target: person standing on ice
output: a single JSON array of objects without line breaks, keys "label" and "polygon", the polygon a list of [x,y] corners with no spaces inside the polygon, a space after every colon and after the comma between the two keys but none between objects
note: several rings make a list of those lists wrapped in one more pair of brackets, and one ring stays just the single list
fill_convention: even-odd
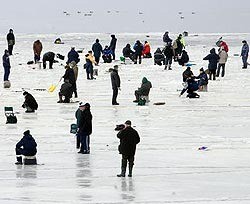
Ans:
[{"label": "person standing on ice", "polygon": [[9,81],[9,77],[11,65],[10,66],[9,54],[8,50],[5,50],[4,53],[3,58],[2,56],[4,71],[4,81]]},{"label": "person standing on ice", "polygon": [[247,62],[249,51],[249,46],[246,40],[243,40],[242,42],[243,44],[241,52],[241,54],[243,65],[242,69],[246,69],[248,64]]},{"label": "person standing on ice", "polygon": [[139,40],[137,40],[133,48],[134,48],[135,52],[135,57],[134,64],[137,64],[137,61],[139,57],[139,64],[141,64],[142,57],[143,45]]},{"label": "person standing on ice", "polygon": [[173,48],[171,42],[167,43],[167,44],[163,50],[163,52],[165,56],[165,66],[164,70],[166,70],[168,67],[168,70],[172,70],[171,65],[172,65],[172,61],[174,54]]},{"label": "person standing on ice", "polygon": [[15,44],[15,37],[13,33],[13,31],[14,30],[10,29],[8,34],[7,35],[8,50],[10,55],[12,55],[13,48]]},{"label": "person standing on ice", "polygon": [[117,103],[118,90],[120,90],[120,78],[118,72],[118,65],[114,65],[114,68],[112,69],[111,76],[111,81],[113,92],[112,101],[112,105],[119,105],[118,101]]},{"label": "person standing on ice", "polygon": [[[80,124],[81,119],[81,115],[83,110],[84,110],[84,106],[83,102],[80,102],[79,104],[79,108],[76,110],[75,115],[77,127],[78,129]],[[76,137],[76,148],[79,149],[80,147],[81,142],[80,140],[80,136],[77,132]]]},{"label": "person standing on ice", "polygon": [[220,55],[216,54],[215,48],[213,48],[210,50],[210,54],[208,55],[204,58],[202,59],[204,60],[208,60],[209,62],[208,68],[209,70],[209,80],[211,80],[213,75],[213,80],[216,80],[216,73],[217,65],[219,60],[219,56]]},{"label": "person standing on ice", "polygon": [[68,59],[66,63],[67,64],[72,63],[70,62],[75,61],[76,63],[76,64],[80,61],[79,56],[79,54],[75,51],[75,47],[72,47],[68,54]]},{"label": "person standing on ice", "polygon": [[35,63],[39,62],[40,60],[40,56],[43,48],[42,44],[40,40],[36,40],[33,44],[34,58]]},{"label": "person standing on ice", "polygon": [[115,51],[116,47],[117,39],[113,33],[111,36],[111,40],[109,48],[112,52],[113,60],[115,60]]},{"label": "person standing on ice", "polygon": [[103,51],[102,45],[100,44],[99,39],[96,39],[96,41],[92,46],[92,50],[94,54],[95,62],[96,60],[96,65],[98,65],[100,60],[101,55]]},{"label": "person standing on ice", "polygon": [[121,167],[121,173],[116,176],[119,177],[125,177],[127,165],[127,161],[129,164],[129,172],[128,177],[132,177],[132,172],[134,164],[134,158],[136,150],[136,145],[140,142],[140,138],[138,132],[134,129],[131,126],[131,121],[129,120],[128,119],[125,123],[125,128],[118,132],[117,136],[120,140],[120,144],[118,148],[120,154],[122,154]]},{"label": "person standing on ice", "polygon": [[225,73],[225,65],[227,61],[228,57],[228,54],[225,50],[223,46],[221,46],[219,50],[219,54],[218,52],[219,58],[219,63],[218,65],[217,72],[216,76],[219,77],[220,73],[220,68],[222,68],[221,78],[222,77],[224,77]]},{"label": "person standing on ice", "polygon": [[23,134],[24,134],[23,138],[16,144],[16,154],[17,162],[14,164],[18,165],[22,165],[22,155],[27,156],[35,156],[37,152],[37,144],[35,140],[30,133],[30,130],[26,130]]},{"label": "person standing on ice", "polygon": [[78,153],[84,154],[88,154],[90,153],[90,149],[89,145],[90,141],[90,136],[92,132],[92,115],[90,111],[90,104],[88,103],[84,104],[80,104],[80,108],[81,106],[83,108],[81,114],[79,122],[79,126],[77,134],[79,135],[80,139],[80,141],[81,145],[80,150]]}]

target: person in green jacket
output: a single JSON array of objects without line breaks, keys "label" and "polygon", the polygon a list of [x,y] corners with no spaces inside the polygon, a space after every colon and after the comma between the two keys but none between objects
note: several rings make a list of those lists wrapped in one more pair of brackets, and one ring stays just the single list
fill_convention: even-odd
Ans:
[{"label": "person in green jacket", "polygon": [[152,88],[152,85],[150,81],[148,81],[146,77],[143,77],[141,87],[136,90],[135,93],[136,100],[132,101],[138,103],[141,96],[148,96],[151,88]]}]

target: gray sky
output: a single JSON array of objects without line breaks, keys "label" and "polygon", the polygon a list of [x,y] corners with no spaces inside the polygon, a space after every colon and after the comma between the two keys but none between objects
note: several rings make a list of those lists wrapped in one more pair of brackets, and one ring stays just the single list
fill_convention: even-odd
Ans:
[{"label": "gray sky", "polygon": [[[0,30],[2,34],[6,33],[10,27],[13,28],[15,33],[58,33],[91,32],[110,33],[117,32],[163,32],[167,30],[171,32],[183,32],[185,29],[191,33],[198,33],[207,32],[211,33],[218,32],[228,32],[232,33],[245,32],[250,32],[249,20],[250,18],[250,0],[244,0],[237,1],[227,0],[179,0],[175,1],[161,0],[147,1],[149,0],[126,0],[122,1],[118,0],[62,0],[58,1],[54,0],[42,0],[38,2],[33,0],[13,0],[10,6],[9,1],[1,2],[2,10],[0,14]],[[90,11],[93,11],[92,17],[83,15]],[[62,11],[68,12],[71,15],[67,16]],[[180,19],[182,15],[185,19]]]}]

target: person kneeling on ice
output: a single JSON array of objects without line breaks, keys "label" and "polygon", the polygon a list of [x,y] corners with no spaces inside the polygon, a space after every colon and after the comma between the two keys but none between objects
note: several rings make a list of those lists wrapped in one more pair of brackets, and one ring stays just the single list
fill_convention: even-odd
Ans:
[{"label": "person kneeling on ice", "polygon": [[27,113],[31,113],[38,109],[38,105],[36,100],[35,99],[31,94],[26,91],[23,94],[25,98],[25,100],[22,106],[22,107],[27,109],[26,110],[25,112]]},{"label": "person kneeling on ice", "polygon": [[140,138],[138,132],[134,129],[131,126],[131,121],[129,120],[128,119],[125,123],[125,127],[121,130],[118,132],[117,136],[120,140],[120,144],[118,147],[119,153],[122,154],[121,169],[121,173],[116,176],[119,177],[125,177],[127,165],[127,160],[129,163],[129,172],[128,176],[131,177],[132,177],[132,171],[134,163],[134,158],[136,150],[136,145],[140,142]]},{"label": "person kneeling on ice", "polygon": [[199,79],[198,82],[199,90],[203,90],[202,89],[203,86],[208,84],[208,77],[203,68],[200,69],[200,74],[194,78]]},{"label": "person kneeling on ice", "polygon": [[92,132],[92,115],[90,109],[90,104],[88,103],[84,104],[80,104],[79,107],[80,109],[81,107],[81,115],[79,121],[78,130],[77,134],[80,138],[80,141],[81,145],[80,150],[78,153],[84,154],[88,154],[90,153],[90,149],[89,145],[90,141],[90,136]]},{"label": "person kneeling on ice", "polygon": [[151,48],[149,43],[146,41],[145,40],[145,45],[144,43],[142,54],[144,58],[152,58],[151,52]]},{"label": "person kneeling on ice", "polygon": [[55,53],[51,52],[48,52],[44,54],[43,57],[43,61],[42,59],[43,63],[43,68],[46,69],[46,62],[49,61],[49,69],[53,69],[53,66],[52,68],[54,61],[55,57]]},{"label": "person kneeling on ice", "polygon": [[143,77],[141,87],[136,90],[135,93],[136,100],[132,101],[138,103],[141,96],[148,96],[151,88],[152,88],[152,85],[150,81],[148,81],[146,77]]},{"label": "person kneeling on ice", "polygon": [[20,155],[29,156],[35,156],[37,152],[36,146],[37,148],[37,143],[36,143],[34,138],[30,135],[30,131],[28,130],[27,130],[22,134],[24,134],[23,138],[16,144],[16,154],[17,162],[14,164],[21,165],[22,165],[22,156]]},{"label": "person kneeling on ice", "polygon": [[123,52],[122,50],[123,54],[123,55],[126,59],[127,57],[130,58],[133,62],[134,60],[134,51],[131,50],[131,46],[132,45],[128,44],[123,48]]},{"label": "person kneeling on ice", "polygon": [[184,87],[179,96],[182,96],[187,90],[188,95],[186,96],[189,98],[199,98],[200,96],[196,93],[194,92],[196,91],[200,88],[199,87],[197,80],[196,82],[193,77],[189,77],[191,78],[188,78],[186,82]]},{"label": "person kneeling on ice", "polygon": [[[70,84],[69,79],[64,79],[64,83],[61,86],[61,88],[59,94],[59,101],[56,103],[70,103],[70,98],[72,98],[73,91],[72,84]],[[63,97],[64,95],[64,99],[63,101]]]},{"label": "person kneeling on ice", "polygon": [[189,62],[189,57],[186,51],[184,50],[182,50],[182,54],[181,54],[180,58],[177,59],[178,63],[179,63],[179,65],[183,66],[187,63]]},{"label": "person kneeling on ice", "polygon": [[165,58],[163,53],[162,52],[160,48],[157,48],[157,49],[154,54],[154,64],[156,64],[160,66],[163,64],[165,64]]}]

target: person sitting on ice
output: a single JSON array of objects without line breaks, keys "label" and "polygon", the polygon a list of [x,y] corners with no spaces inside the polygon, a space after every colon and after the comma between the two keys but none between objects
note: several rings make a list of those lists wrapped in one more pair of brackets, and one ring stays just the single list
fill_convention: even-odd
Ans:
[{"label": "person sitting on ice", "polygon": [[[70,98],[72,98],[73,91],[72,86],[69,81],[68,79],[64,79],[64,83],[61,86],[59,94],[59,101],[56,103],[70,103]],[[63,99],[64,96],[64,101]]]},{"label": "person sitting on ice", "polygon": [[136,90],[135,93],[136,100],[132,101],[138,103],[141,96],[148,96],[151,88],[152,88],[152,85],[150,81],[148,81],[146,77],[143,77],[141,87]]},{"label": "person sitting on ice", "polygon": [[208,77],[203,68],[200,69],[200,74],[194,78],[198,79],[198,83],[199,89],[200,90],[203,88],[201,87],[208,84]]},{"label": "person sitting on ice", "polygon": [[14,164],[18,165],[22,165],[22,155],[27,156],[35,156],[37,152],[37,144],[35,140],[30,133],[30,130],[26,130],[23,134],[24,134],[23,138],[16,144],[16,154],[17,162]]},{"label": "person sitting on ice", "polygon": [[110,50],[108,46],[105,46],[105,50],[104,48],[102,57],[104,61],[104,63],[111,63],[112,61],[112,50]]},{"label": "person sitting on ice", "polygon": [[197,91],[199,88],[198,82],[194,80],[194,77],[189,77],[186,82],[183,89],[180,94],[179,96],[182,96],[187,90],[188,95],[186,96],[189,98],[197,98],[201,97],[194,91]]},{"label": "person sitting on ice", "polygon": [[160,48],[157,48],[157,49],[154,54],[154,62],[155,66],[156,64],[160,66],[165,63],[165,58],[163,53],[162,52]]},{"label": "person sitting on ice", "polygon": [[53,42],[56,44],[64,44],[60,38],[58,38]]},{"label": "person sitting on ice", "polygon": [[25,112],[27,113],[31,113],[38,109],[38,105],[36,100],[35,99],[31,94],[26,91],[23,94],[25,98],[25,100],[22,106],[22,107],[27,109],[26,110]]},{"label": "person sitting on ice", "polygon": [[144,58],[152,58],[151,52],[151,48],[149,43],[146,41],[145,42],[143,48],[142,54]]},{"label": "person sitting on ice", "polygon": [[129,44],[127,44],[126,47],[123,48],[123,55],[126,59],[126,57],[130,58],[133,62],[134,60],[134,51],[131,50],[131,45]]},{"label": "person sitting on ice", "polygon": [[177,60],[179,64],[179,65],[184,66],[187,62],[188,64],[189,58],[189,57],[186,51],[184,50],[182,50],[182,54],[181,55]]}]

